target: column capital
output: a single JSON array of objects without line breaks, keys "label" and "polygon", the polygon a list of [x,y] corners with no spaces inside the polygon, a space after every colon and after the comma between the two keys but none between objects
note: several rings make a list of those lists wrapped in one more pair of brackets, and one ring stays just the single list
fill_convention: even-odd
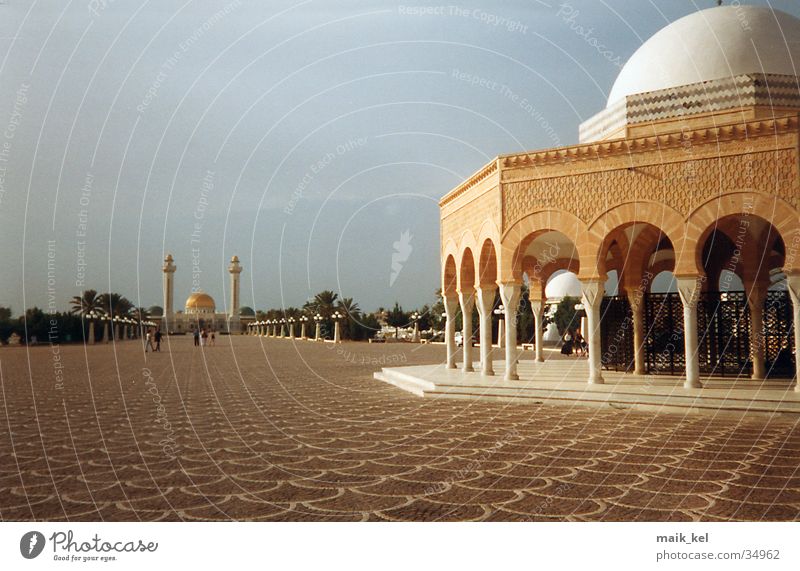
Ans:
[{"label": "column capital", "polygon": [[604,295],[604,282],[598,279],[582,279],[581,281],[582,295],[583,303],[590,307],[599,307]]},{"label": "column capital", "polygon": [[518,304],[522,289],[522,285],[521,282],[503,282],[505,283],[499,283],[500,295],[507,312],[512,305],[515,309]]},{"label": "column capital", "polygon": [[676,276],[677,287],[679,295],[684,306],[695,308],[698,302],[702,290],[702,286],[705,280],[703,276],[693,275],[695,276]]},{"label": "column capital", "polygon": [[489,286],[482,286],[476,289],[476,299],[479,310],[482,313],[491,311],[494,304],[497,286],[491,285]]},{"label": "column capital", "polygon": [[463,292],[459,292],[458,296],[459,302],[462,307],[462,313],[474,307],[475,301],[475,294],[474,290],[468,293]]}]

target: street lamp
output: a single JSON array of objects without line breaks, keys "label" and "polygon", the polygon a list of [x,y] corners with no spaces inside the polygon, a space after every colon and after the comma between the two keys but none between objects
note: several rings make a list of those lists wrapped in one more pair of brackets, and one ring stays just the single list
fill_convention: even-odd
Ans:
[{"label": "street lamp", "polygon": [[285,326],[286,322],[287,322],[286,318],[281,318],[280,321],[281,328],[280,331],[280,338],[284,338],[286,333]]},{"label": "street lamp", "polygon": [[304,315],[299,318],[299,320],[301,324],[301,340],[307,340],[306,329],[306,325],[309,320],[310,319],[306,316]]},{"label": "street lamp", "polygon": [[344,316],[336,310],[331,317],[334,321],[335,325],[334,334],[334,343],[341,343],[340,326],[340,321]]},{"label": "street lamp", "polygon": [[89,321],[88,336],[88,340],[89,344],[94,345],[95,343],[95,328],[94,321],[98,316],[94,311],[90,311],[86,316]]},{"label": "street lamp", "polygon": [[418,312],[414,312],[411,316],[411,318],[414,324],[412,336],[412,342],[419,342],[420,338],[418,325],[418,321],[421,317]]},{"label": "street lamp", "polygon": [[505,323],[504,317],[505,315],[505,307],[501,304],[492,312],[498,316],[498,347],[503,349],[504,345]]},{"label": "street lamp", "polygon": [[315,341],[321,341],[321,324],[323,317],[318,313],[314,316],[315,326]]},{"label": "street lamp", "polygon": [[289,338],[292,340],[296,339],[295,338],[295,320],[293,317],[289,317],[287,321],[289,325]]}]

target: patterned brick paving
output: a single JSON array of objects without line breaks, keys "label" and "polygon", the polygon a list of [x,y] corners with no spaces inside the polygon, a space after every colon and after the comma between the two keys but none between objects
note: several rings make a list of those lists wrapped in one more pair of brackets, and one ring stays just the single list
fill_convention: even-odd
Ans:
[{"label": "patterned brick paving", "polygon": [[50,347],[0,349],[0,516],[4,520],[513,520],[800,520],[800,430],[794,422],[645,414],[626,411],[420,399],[370,378],[383,365],[428,363],[443,359],[443,348],[431,346],[346,344],[339,346],[240,337],[222,338],[217,348],[194,349],[189,338],[172,338],[170,352],[144,355],[135,341],[114,346],[62,347],[63,388],[59,388]]}]

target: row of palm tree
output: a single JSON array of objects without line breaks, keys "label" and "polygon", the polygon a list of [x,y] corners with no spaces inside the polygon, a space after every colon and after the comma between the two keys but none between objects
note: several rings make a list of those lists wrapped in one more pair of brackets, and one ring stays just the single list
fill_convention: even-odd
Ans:
[{"label": "row of palm tree", "polygon": [[84,290],[82,294],[71,299],[71,313],[85,317],[90,314],[103,315],[110,317],[130,317],[139,322],[148,320],[151,316],[145,307],[137,307],[121,294],[111,292],[100,294],[94,289]]},{"label": "row of palm tree", "polygon": [[323,336],[331,334],[333,327],[332,317],[337,311],[343,318],[341,336],[346,339],[365,339],[374,335],[381,327],[373,315],[369,314],[362,314],[359,304],[351,298],[339,298],[338,294],[330,290],[324,290],[305,303],[301,308],[291,307],[254,312],[257,321],[294,318],[295,322],[304,316],[311,320],[318,314],[321,318],[321,324]]}]

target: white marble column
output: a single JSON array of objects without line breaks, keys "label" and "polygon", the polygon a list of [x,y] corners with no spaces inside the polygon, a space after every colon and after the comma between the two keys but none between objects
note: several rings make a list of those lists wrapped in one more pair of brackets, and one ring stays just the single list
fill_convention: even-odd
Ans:
[{"label": "white marble column", "polygon": [[503,349],[505,345],[505,320],[502,316],[498,321],[498,348]]},{"label": "white marble column", "polygon": [[315,336],[314,340],[318,342],[322,340],[321,337],[321,325],[320,321],[317,321],[315,327]]},{"label": "white marble column", "polygon": [[475,303],[474,289],[471,288],[467,293],[459,292],[459,298],[462,314],[462,329],[463,361],[462,368],[463,372],[470,372],[474,371],[473,365],[472,348],[472,315]]},{"label": "white marble column", "polygon": [[88,344],[94,345],[95,343],[95,332],[94,319],[90,319],[89,321],[88,332],[87,338]]},{"label": "white marble column", "polygon": [[582,290],[582,300],[587,316],[587,339],[589,351],[588,359],[589,363],[589,376],[588,383],[593,384],[603,384],[602,367],[601,326],[600,308],[604,294],[604,282],[596,279],[581,280]]},{"label": "white marble column", "polygon": [[340,328],[340,324],[341,320],[337,319],[336,321],[335,319],[334,332],[334,340],[333,338],[334,343],[341,343]]},{"label": "white marble column", "polygon": [[543,339],[543,324],[545,304],[544,300],[530,300],[534,322],[535,353],[537,362],[544,362]]},{"label": "white marble column", "polygon": [[487,376],[493,376],[494,374],[491,358],[492,344],[492,314],[497,287],[495,286],[481,286],[477,291],[476,299],[479,313],[480,341],[481,374]]},{"label": "white marble column", "polygon": [[701,291],[702,279],[697,276],[685,276],[676,278],[678,290],[683,306],[686,373],[685,388],[701,388],[699,365],[699,355],[697,307]]},{"label": "white marble column", "polygon": [[505,308],[505,361],[506,366],[504,379],[508,381],[520,379],[517,372],[517,363],[519,358],[519,354],[517,348],[517,318],[518,306],[521,293],[521,283],[505,283],[500,285],[500,293],[503,304]]},{"label": "white marble column", "polygon": [[793,307],[793,322],[794,332],[795,354],[796,371],[795,378],[796,382],[795,391],[800,393],[800,273],[787,275],[786,280],[788,289]]},{"label": "white marble column", "polygon": [[764,323],[764,306],[766,299],[768,288],[768,284],[758,283],[749,288],[748,296],[748,304],[750,312],[750,335],[749,340],[751,360],[753,364],[753,369],[751,377],[754,380],[762,380],[766,378],[766,353]]},{"label": "white marble column", "polygon": [[446,368],[451,369],[456,369],[456,353],[457,351],[455,339],[455,335],[456,315],[459,303],[457,295],[452,294],[443,296],[446,317],[445,328],[445,341],[447,352],[447,361]]},{"label": "white marble column", "polygon": [[645,361],[645,351],[644,296],[642,291],[638,287],[628,289],[626,293],[631,309],[632,314],[633,336],[634,362],[634,374],[641,375],[645,374],[646,370]]}]

